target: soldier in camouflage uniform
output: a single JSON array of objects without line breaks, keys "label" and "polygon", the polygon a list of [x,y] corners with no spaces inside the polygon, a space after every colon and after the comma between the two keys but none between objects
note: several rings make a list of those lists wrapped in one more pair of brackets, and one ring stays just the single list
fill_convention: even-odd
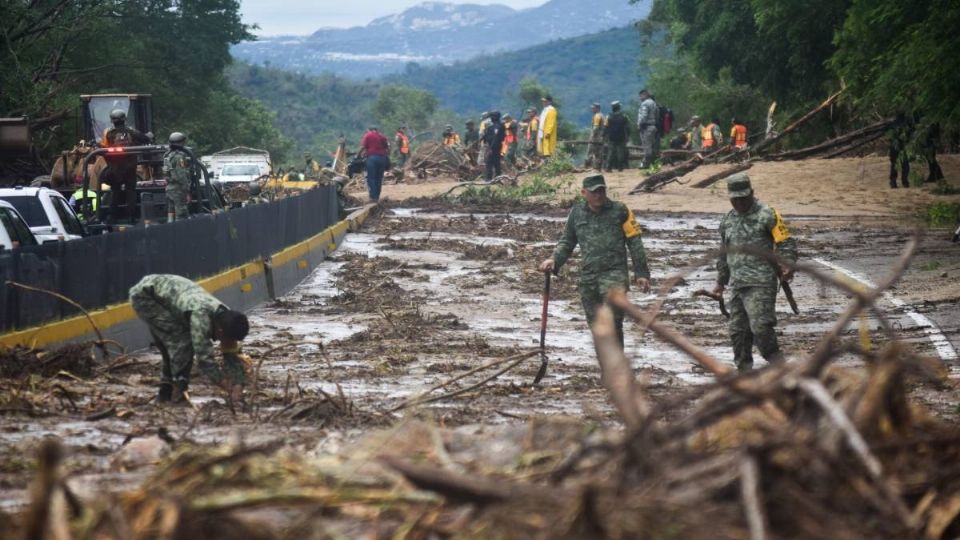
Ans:
[{"label": "soldier in camouflage uniform", "polygon": [[175,131],[169,138],[169,149],[165,154],[163,160],[163,171],[168,181],[165,192],[167,201],[167,210],[168,222],[172,222],[178,219],[185,219],[189,217],[189,201],[191,170],[190,155],[183,149],[186,142],[186,135]]},{"label": "soldier in camouflage uniform", "polygon": [[592,126],[588,148],[588,153],[584,166],[588,168],[592,167],[601,170],[603,169],[604,151],[604,139],[605,123],[600,104],[595,102],[591,105],[592,117]]},{"label": "soldier in camouflage uniform", "polygon": [[[189,383],[194,356],[202,373],[214,383],[228,392],[232,400],[240,399],[245,378],[239,344],[249,332],[249,322],[243,313],[232,310],[191,280],[180,276],[165,274],[155,274],[146,276],[130,290],[130,301],[135,312],[148,326],[162,357],[161,381],[158,396],[160,402],[182,402]],[[215,361],[211,339],[219,341],[224,360],[222,369]]]},{"label": "soldier in camouflage uniform", "polygon": [[910,157],[908,153],[908,146],[915,128],[912,116],[904,113],[899,113],[889,133],[889,150],[888,155],[890,163],[889,179],[891,188],[897,188],[898,171],[901,173],[900,180],[902,187],[909,188]]},{"label": "soldier in camouflage uniform", "polygon": [[[552,257],[543,261],[539,267],[539,271],[556,273],[570,257],[576,245],[580,245],[582,258],[578,286],[582,303],[588,323],[592,325],[595,318],[597,308],[602,305],[609,290],[617,288],[624,290],[629,289],[629,277],[627,263],[627,250],[632,258],[636,283],[646,293],[650,287],[650,275],[641,236],[641,231],[631,210],[622,203],[607,199],[605,181],[601,174],[584,178],[581,193],[583,199],[575,204],[570,213],[563,234],[556,247]],[[617,333],[621,346],[623,345],[623,312],[615,308],[614,313]]]},{"label": "soldier in camouflage uniform", "polygon": [[[753,364],[752,350],[754,343],[768,362],[782,361],[782,354],[778,344],[775,329],[776,324],[775,303],[780,281],[791,281],[794,271],[788,267],[776,268],[769,260],[743,253],[721,253],[717,261],[718,281],[714,293],[722,294],[728,285],[733,291],[728,304],[730,313],[729,328],[736,366],[741,372],[752,369]],[[792,264],[797,260],[797,247],[778,211],[755,199],[749,176],[741,173],[728,178],[728,191],[733,209],[723,219],[719,228],[723,248],[753,248],[773,252],[781,259]]]},{"label": "soldier in camouflage uniform", "polygon": [[648,90],[644,89],[639,92],[640,102],[637,124],[641,140],[641,144],[643,151],[643,160],[640,166],[641,169],[648,168],[652,166],[659,152],[659,108]]}]

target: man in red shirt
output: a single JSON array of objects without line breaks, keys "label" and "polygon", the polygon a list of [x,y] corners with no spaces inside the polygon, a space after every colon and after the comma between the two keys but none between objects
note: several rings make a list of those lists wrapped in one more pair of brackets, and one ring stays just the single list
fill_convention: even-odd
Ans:
[{"label": "man in red shirt", "polygon": [[389,143],[386,137],[375,126],[371,126],[361,140],[362,153],[366,158],[368,196],[372,202],[378,202],[381,190],[383,176],[388,163]]}]

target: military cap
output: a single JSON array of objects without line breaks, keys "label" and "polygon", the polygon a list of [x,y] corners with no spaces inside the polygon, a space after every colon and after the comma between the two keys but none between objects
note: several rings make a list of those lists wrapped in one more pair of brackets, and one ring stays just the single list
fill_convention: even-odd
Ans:
[{"label": "military cap", "polygon": [[739,173],[728,177],[727,182],[728,194],[729,198],[736,198],[747,197],[753,195],[753,192],[750,177],[745,173]]},{"label": "military cap", "polygon": [[593,192],[600,188],[606,188],[605,180],[603,175],[593,175],[587,177],[583,179],[582,184],[583,189]]},{"label": "military cap", "polygon": [[503,115],[503,119],[511,119],[513,118],[511,114],[509,113],[507,113]]},{"label": "military cap", "polygon": [[465,125],[470,126],[474,125],[474,121],[472,120],[467,120],[465,123]]}]

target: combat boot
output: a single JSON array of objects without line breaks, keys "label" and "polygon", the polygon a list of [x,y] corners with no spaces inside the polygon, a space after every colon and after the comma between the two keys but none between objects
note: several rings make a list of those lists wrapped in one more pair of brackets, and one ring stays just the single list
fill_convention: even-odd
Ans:
[{"label": "combat boot", "polygon": [[157,398],[158,403],[167,403],[171,401],[172,397],[173,388],[173,384],[169,382],[161,382],[159,388]]},{"label": "combat boot", "polygon": [[172,388],[170,402],[171,404],[181,406],[190,404],[186,393],[188,388],[188,383],[185,381],[176,381],[172,384]]}]

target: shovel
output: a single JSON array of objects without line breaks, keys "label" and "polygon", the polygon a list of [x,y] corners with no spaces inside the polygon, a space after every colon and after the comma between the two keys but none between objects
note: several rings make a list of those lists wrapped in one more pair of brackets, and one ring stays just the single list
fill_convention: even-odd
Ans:
[{"label": "shovel", "polygon": [[540,382],[546,373],[548,362],[545,350],[545,340],[547,324],[549,298],[550,294],[551,274],[549,271],[545,273],[545,278],[543,294],[543,302],[541,318],[540,337],[540,350],[541,364],[535,377],[533,382],[534,386]]}]

